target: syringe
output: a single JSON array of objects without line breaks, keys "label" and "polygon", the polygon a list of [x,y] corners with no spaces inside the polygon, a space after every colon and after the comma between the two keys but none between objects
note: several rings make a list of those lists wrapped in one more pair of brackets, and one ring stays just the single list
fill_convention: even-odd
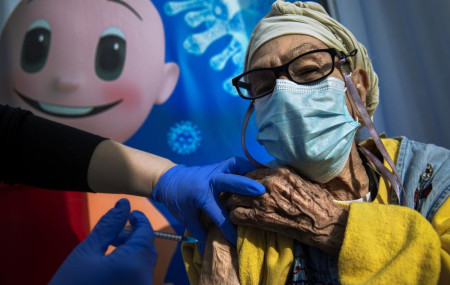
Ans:
[{"label": "syringe", "polygon": [[155,238],[165,239],[172,240],[180,242],[180,241],[188,243],[197,243],[198,241],[197,239],[184,235],[179,235],[163,232],[158,231],[154,231]]},{"label": "syringe", "polygon": [[[158,231],[154,231],[154,237],[157,238],[171,240],[179,242],[193,243],[197,243],[199,241],[198,240],[192,237],[184,235],[180,235],[169,233]],[[125,226],[123,231],[122,232],[127,234],[131,234],[133,230],[131,226]]]}]

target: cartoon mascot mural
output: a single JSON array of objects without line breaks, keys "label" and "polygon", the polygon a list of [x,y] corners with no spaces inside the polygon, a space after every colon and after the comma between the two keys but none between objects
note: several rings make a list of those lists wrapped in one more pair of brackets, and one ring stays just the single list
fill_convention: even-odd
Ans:
[{"label": "cartoon mascot mural", "polygon": [[[124,143],[141,127],[155,104],[162,104],[168,99],[177,84],[179,69],[175,63],[165,63],[165,47],[164,28],[160,16],[150,0],[22,0],[7,19],[0,40],[0,103],[20,107],[48,119],[75,127]],[[2,219],[0,284],[46,284],[67,255],[89,232],[98,219],[123,195],[101,194],[40,190],[22,185],[0,185],[1,205],[0,219]],[[128,197],[133,208],[143,211],[149,218],[155,230],[175,232],[165,217],[144,197]],[[177,245],[171,241],[156,240],[155,244],[160,254],[155,272],[155,284],[162,284]],[[166,138],[152,137],[156,141]]]}]

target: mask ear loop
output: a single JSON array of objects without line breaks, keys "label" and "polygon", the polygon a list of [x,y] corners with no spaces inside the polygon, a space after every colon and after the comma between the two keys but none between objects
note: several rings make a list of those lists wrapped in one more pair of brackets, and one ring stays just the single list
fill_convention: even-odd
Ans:
[{"label": "mask ear loop", "polygon": [[268,168],[268,167],[260,163],[253,158],[247,150],[245,142],[245,135],[248,122],[254,109],[254,105],[252,100],[246,112],[245,116],[242,130],[241,135],[241,143],[244,153],[250,162],[257,168]]},{"label": "mask ear loop", "polygon": [[346,61],[346,57],[341,57],[338,62],[339,63],[341,71],[350,94],[357,109],[364,122],[367,129],[374,141],[376,146],[393,171],[393,173],[388,170],[371,152],[362,147],[361,148],[364,154],[368,156],[373,162],[383,177],[385,179],[389,181],[397,196],[400,205],[403,204],[401,192],[404,196],[406,205],[408,205],[407,197],[396,167],[384,146],[382,143],[377,131],[365,108],[364,104],[361,99],[349,75],[343,70],[342,66]]},{"label": "mask ear loop", "polygon": [[[352,113],[356,113],[355,110],[356,109],[357,109],[354,102],[350,98],[350,94],[349,96],[347,92],[346,94],[346,98],[347,96],[350,103],[350,106]],[[356,115],[355,117],[356,122],[360,123],[359,122],[359,116]],[[352,73],[350,71],[349,75],[351,78]],[[345,91],[349,90],[347,89],[349,88],[345,87]],[[342,70],[341,71],[342,73]]]}]

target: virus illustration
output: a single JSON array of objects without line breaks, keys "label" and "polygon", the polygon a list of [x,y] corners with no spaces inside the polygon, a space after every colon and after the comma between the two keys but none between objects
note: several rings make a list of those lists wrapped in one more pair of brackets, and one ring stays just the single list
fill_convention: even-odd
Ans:
[{"label": "virus illustration", "polygon": [[202,32],[189,34],[183,43],[184,49],[189,53],[200,56],[205,53],[206,49],[215,41],[225,36],[231,36],[231,39],[227,46],[219,53],[212,56],[209,61],[209,65],[213,70],[218,71],[223,70],[229,59],[235,67],[233,73],[227,78],[223,82],[222,86],[227,93],[237,96],[237,92],[231,84],[231,78],[235,77],[242,71],[244,63],[246,48],[249,41],[249,32],[245,29],[252,28],[256,24],[257,14],[253,9],[257,1],[219,0],[189,0],[185,1],[170,1],[164,4],[164,10],[167,15],[172,16],[187,11],[183,19],[189,27],[196,28],[203,24],[206,29]]},{"label": "virus illustration", "polygon": [[199,147],[202,139],[201,132],[196,125],[189,121],[180,121],[179,123],[175,123],[167,134],[168,144],[173,151],[178,154],[183,155],[187,155],[195,152]]}]

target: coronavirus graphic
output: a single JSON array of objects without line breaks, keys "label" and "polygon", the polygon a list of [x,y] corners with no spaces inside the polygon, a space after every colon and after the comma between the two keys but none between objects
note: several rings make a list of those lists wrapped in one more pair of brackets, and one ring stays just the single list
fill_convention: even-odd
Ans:
[{"label": "coronavirus graphic", "polygon": [[204,31],[188,35],[183,43],[183,47],[187,52],[198,56],[203,55],[209,46],[215,41],[225,36],[231,36],[231,40],[220,53],[213,55],[209,60],[209,64],[212,69],[216,71],[221,71],[230,60],[235,68],[232,74],[222,82],[223,88],[228,93],[237,96],[237,92],[231,84],[231,78],[235,77],[242,71],[244,63],[246,49],[249,39],[249,32],[247,29],[254,26],[257,17],[253,17],[257,14],[254,10],[255,3],[260,1],[216,0],[188,0],[186,1],[170,1],[164,4],[164,10],[167,15],[172,16],[185,12],[184,20],[187,25],[192,28],[205,27]]},{"label": "coronavirus graphic", "polygon": [[172,126],[167,135],[168,144],[172,150],[176,153],[180,155],[186,155],[194,153],[199,147],[202,139],[200,131],[197,126],[190,121],[181,121]]}]

